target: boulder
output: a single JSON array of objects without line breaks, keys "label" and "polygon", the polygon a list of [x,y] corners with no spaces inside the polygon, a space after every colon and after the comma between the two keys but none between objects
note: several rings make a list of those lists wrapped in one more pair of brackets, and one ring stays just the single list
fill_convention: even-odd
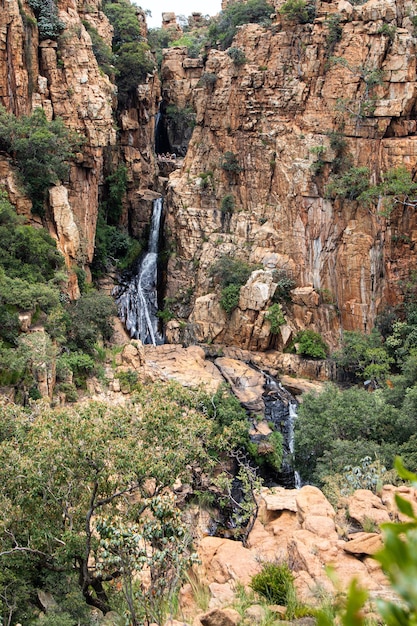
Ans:
[{"label": "boulder", "polygon": [[348,512],[351,519],[361,525],[368,520],[373,522],[378,525],[382,523],[390,521],[390,517],[384,505],[379,497],[368,490],[361,489],[356,491],[353,495],[348,498]]},{"label": "boulder", "polygon": [[380,534],[374,533],[364,533],[360,532],[350,536],[349,541],[344,543],[343,548],[346,552],[359,555],[363,554],[368,555],[372,555],[382,548],[382,538]]},{"label": "boulder", "polygon": [[234,393],[241,403],[249,410],[263,413],[264,409],[264,402],[262,396],[264,389],[264,375],[260,372],[249,366],[244,362],[234,359],[223,357],[215,359],[215,364],[220,370],[224,377],[231,386]]},{"label": "boulder", "polygon": [[234,541],[217,537],[204,537],[202,540],[198,549],[198,554],[201,561],[201,566],[202,582],[209,584],[213,582],[222,584],[231,581],[237,581],[246,586],[250,584],[252,577],[263,569],[261,565],[253,552],[246,548],[239,542]]},{"label": "boulder", "polygon": [[236,611],[232,609],[220,609],[216,608],[198,617],[202,625],[203,626],[236,626],[240,623],[241,619],[240,614]]}]

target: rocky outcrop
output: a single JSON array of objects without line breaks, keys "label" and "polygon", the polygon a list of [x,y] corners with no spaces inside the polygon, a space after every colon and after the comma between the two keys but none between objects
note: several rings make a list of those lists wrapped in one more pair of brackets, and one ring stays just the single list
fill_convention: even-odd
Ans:
[{"label": "rocky outcrop", "polygon": [[[327,565],[333,568],[337,581],[337,589],[346,589],[354,576],[363,586],[372,592],[373,597],[384,596],[388,589],[388,584],[377,562],[370,557],[382,547],[382,538],[377,524],[377,532],[350,532],[343,534],[338,521],[347,515],[357,498],[362,501],[369,500],[369,508],[375,508],[377,500],[379,510],[384,511],[386,519],[397,519],[397,513],[389,512],[389,505],[385,506],[383,502],[389,493],[400,492],[403,496],[403,489],[387,485],[379,496],[364,490],[355,493],[344,501],[337,513],[320,490],[311,486],[305,486],[298,490],[287,490],[282,488],[266,489],[262,491],[258,518],[249,536],[246,549],[238,542],[223,538],[206,537],[201,540],[199,550],[201,565],[196,568],[201,581],[209,586],[211,597],[210,604],[212,608],[230,605],[237,582],[246,586],[264,562],[288,562],[293,573],[299,599],[311,605],[317,603],[316,589],[324,589],[331,593],[336,592],[325,570]],[[416,493],[414,489],[407,488],[407,498],[415,503]]]},{"label": "rocky outcrop", "polygon": [[[245,52],[246,64],[237,66],[226,52],[210,49],[203,72],[213,80],[200,82],[186,74],[184,51],[169,52],[162,68],[163,88],[179,107],[190,97],[196,111],[196,124],[182,170],[171,174],[169,184],[169,212],[167,223],[177,254],[169,260],[168,296],[173,298],[193,275],[194,304],[190,319],[196,338],[262,350],[274,346],[263,316],[271,300],[260,307],[249,305],[241,290],[241,301],[230,318],[219,312],[219,293],[210,282],[208,268],[223,254],[291,274],[297,283],[288,312],[290,333],[309,326],[322,333],[331,345],[337,343],[340,329],[370,330],[377,314],[387,304],[395,304],[400,297],[399,285],[415,262],[414,235],[417,231],[414,210],[399,206],[389,218],[354,201],[326,198],[325,188],[342,149],[336,140],[346,141],[343,150],[354,166],[367,166],[373,175],[402,165],[414,172],[416,136],[412,113],[416,99],[415,66],[415,40],[408,1],[369,2],[357,7],[346,2],[318,3],[315,23],[300,25],[277,18],[270,29],[253,24],[240,27],[233,45]],[[328,40],[329,25],[326,19],[332,14],[339,16],[343,34],[330,51]],[[234,196],[235,210],[227,216],[220,208],[225,195]],[[222,168],[222,160],[227,152],[236,155],[235,168]],[[343,61],[329,61],[330,55]]]}]

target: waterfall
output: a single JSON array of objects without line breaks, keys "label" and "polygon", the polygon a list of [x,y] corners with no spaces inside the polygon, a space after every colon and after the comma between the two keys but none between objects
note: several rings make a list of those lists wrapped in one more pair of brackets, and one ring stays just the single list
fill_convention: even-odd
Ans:
[{"label": "waterfall", "polygon": [[159,198],[153,201],[153,210],[147,252],[139,261],[136,273],[132,276],[130,280],[121,285],[117,299],[119,314],[132,338],[140,339],[144,343],[156,345],[163,343],[163,336],[158,332],[157,271],[159,239],[163,204],[163,199]]},{"label": "waterfall", "polygon": [[293,488],[299,485],[299,478],[293,467],[294,441],[294,421],[297,415],[297,403],[292,395],[282,385],[282,384],[269,375],[265,374],[265,392],[263,395],[265,406],[265,419],[269,422],[273,423],[276,430],[282,434],[283,438],[283,461],[280,471],[276,477],[277,482],[287,488]]}]

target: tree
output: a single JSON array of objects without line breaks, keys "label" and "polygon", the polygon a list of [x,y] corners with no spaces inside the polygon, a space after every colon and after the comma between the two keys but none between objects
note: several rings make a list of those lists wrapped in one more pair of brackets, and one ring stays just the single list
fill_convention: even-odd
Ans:
[{"label": "tree", "polygon": [[[221,389],[211,396],[200,390],[186,390],[175,384],[157,384],[139,388],[131,405],[122,407],[91,403],[76,407],[56,410],[37,403],[27,410],[2,402],[0,429],[0,474],[2,515],[0,522],[0,595],[13,588],[17,594],[27,586],[52,591],[57,577],[68,577],[68,588],[78,588],[86,603],[106,612],[113,606],[108,586],[111,581],[121,580],[135,610],[141,607],[153,619],[161,615],[161,596],[172,593],[190,555],[177,508],[170,489],[176,479],[195,486],[201,475],[210,476],[221,459],[230,467],[228,453],[245,443],[248,437],[246,414],[237,401]],[[151,572],[151,586],[130,589],[131,574]],[[13,609],[13,620],[29,623],[30,598]],[[144,554],[140,536],[149,548]],[[165,578],[160,574],[165,564],[168,570]],[[62,600],[69,600],[63,589]]]}]

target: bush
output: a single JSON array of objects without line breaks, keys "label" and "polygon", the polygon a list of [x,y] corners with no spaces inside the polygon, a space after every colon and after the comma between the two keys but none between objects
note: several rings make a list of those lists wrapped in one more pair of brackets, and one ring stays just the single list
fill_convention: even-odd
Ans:
[{"label": "bush", "polygon": [[294,596],[294,578],[287,564],[267,563],[263,565],[262,571],[253,577],[250,585],[253,590],[267,599],[269,604],[275,604],[287,606]]},{"label": "bush", "polygon": [[226,287],[233,284],[241,286],[245,284],[252,272],[257,268],[237,259],[234,259],[225,255],[219,258],[213,265],[210,270],[210,275],[220,282],[221,287]]},{"label": "bush", "polygon": [[236,47],[232,47],[228,49],[227,53],[228,55],[236,66],[240,66],[244,65],[247,61],[246,57],[242,49]]},{"label": "bush", "polygon": [[341,174],[334,176],[331,182],[326,186],[326,197],[353,200],[357,199],[362,194],[369,188],[369,169],[366,167],[353,167]]},{"label": "bush", "polygon": [[92,43],[92,50],[94,55],[101,70],[110,77],[113,77],[115,72],[114,63],[114,57],[111,49],[105,42],[99,34],[96,28],[87,21],[83,19],[83,24],[90,36]]},{"label": "bush", "polygon": [[281,326],[285,323],[285,320],[280,304],[276,303],[269,308],[265,316],[265,318],[269,321],[270,325],[270,332],[273,334],[278,334]]},{"label": "bush", "polygon": [[146,76],[154,71],[155,66],[149,51],[149,47],[147,43],[142,41],[133,41],[131,42],[123,43],[117,50],[115,58],[116,78],[116,82],[118,89],[118,99],[120,104],[124,106],[128,103],[129,97],[140,83],[146,82]]},{"label": "bush", "polygon": [[291,290],[296,287],[296,283],[292,276],[284,268],[279,270],[274,270],[273,275],[273,280],[277,285],[276,289],[273,296],[273,301],[287,301],[291,299]]},{"label": "bush", "polygon": [[328,351],[328,347],[322,338],[320,334],[310,330],[303,330],[298,333],[294,342],[298,344],[297,353],[303,356],[308,357],[322,359],[326,358]]},{"label": "bush", "polygon": [[199,82],[201,85],[207,88],[214,88],[214,86],[217,80],[217,75],[214,73],[208,73],[206,72],[202,74],[202,75]]},{"label": "bush", "polygon": [[220,45],[221,50],[226,50],[231,44],[236,33],[237,27],[243,24],[250,23],[255,23],[268,25],[271,23],[270,16],[274,10],[272,6],[264,0],[249,0],[244,3],[237,2],[230,5],[220,13],[219,17],[210,24],[208,35],[212,46]]},{"label": "bush", "polygon": [[229,214],[229,215],[233,214],[235,206],[235,199],[233,195],[234,194],[227,194],[222,198],[221,205],[221,213],[224,214]]},{"label": "bush", "polygon": [[45,112],[40,108],[36,108],[32,115],[17,118],[0,106],[0,148],[9,153],[15,159],[25,190],[33,202],[33,212],[43,215],[44,205],[49,187],[62,181],[68,177],[69,170],[68,161],[74,156],[74,152],[80,149],[82,142],[81,136],[68,130],[62,120],[58,118],[49,122],[46,118]]},{"label": "bush", "polygon": [[303,0],[286,0],[279,10],[279,13],[288,19],[302,24],[310,23],[314,21],[315,15],[315,7],[314,3]]},{"label": "bush", "polygon": [[70,317],[69,340],[69,347],[75,350],[80,350],[90,355],[95,355],[95,345],[98,340],[109,341],[113,332],[112,316],[116,315],[117,311],[115,303],[111,297],[101,293],[92,291],[82,295],[79,300],[71,304],[68,308],[68,313]]},{"label": "bush", "polygon": [[238,162],[237,156],[231,151],[226,151],[222,157],[220,163],[220,167],[224,170],[229,173],[237,174],[243,171]]},{"label": "bush", "polygon": [[237,307],[239,303],[240,291],[240,285],[233,284],[229,284],[228,286],[223,288],[221,292],[220,303],[221,307],[229,314]]}]

